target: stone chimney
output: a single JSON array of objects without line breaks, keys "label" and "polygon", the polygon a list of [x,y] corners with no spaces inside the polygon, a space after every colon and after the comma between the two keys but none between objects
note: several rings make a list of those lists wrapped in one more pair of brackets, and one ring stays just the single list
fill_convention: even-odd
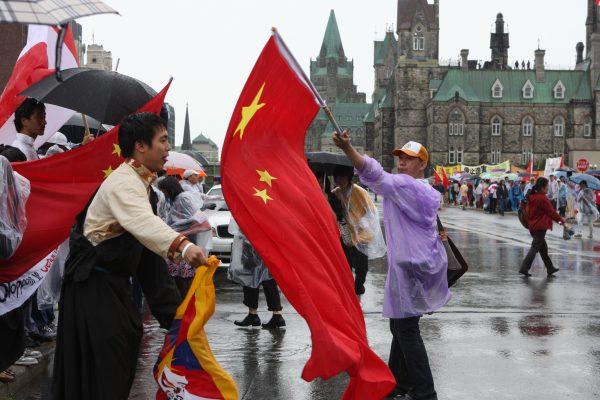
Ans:
[{"label": "stone chimney", "polygon": [[598,82],[598,78],[600,74],[600,33],[595,33],[591,35],[591,47],[590,51],[591,65],[590,67],[592,83],[592,88],[595,88]]},{"label": "stone chimney", "polygon": [[468,60],[469,50],[467,49],[462,49],[460,53],[462,61],[461,62],[461,69],[465,71],[467,71],[469,67],[468,64]]},{"label": "stone chimney", "polygon": [[545,69],[544,62],[545,54],[545,50],[537,49],[535,52],[535,64],[536,80],[539,82],[545,82]]},{"label": "stone chimney", "polygon": [[577,53],[576,63],[577,65],[582,63],[583,62],[583,58],[584,46],[583,42],[578,42],[576,46],[576,55]]}]

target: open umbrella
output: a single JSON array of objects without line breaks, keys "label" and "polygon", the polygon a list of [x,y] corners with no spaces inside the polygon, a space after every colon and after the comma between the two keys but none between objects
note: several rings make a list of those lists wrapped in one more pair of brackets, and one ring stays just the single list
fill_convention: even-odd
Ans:
[{"label": "open umbrella", "polygon": [[[84,135],[84,125],[82,116],[80,113],[76,113],[58,130],[64,134],[71,143],[81,143],[83,139]],[[98,121],[87,116],[87,120],[89,127],[91,135],[97,136],[101,133],[108,131],[108,127],[102,124]]]},{"label": "open umbrella", "polygon": [[67,1],[45,0],[4,0],[0,2],[0,22],[11,23],[46,25],[62,25],[76,18],[98,14],[109,13],[113,13],[118,14],[118,12],[101,1],[97,0],[71,0]]},{"label": "open umbrella", "polygon": [[307,152],[306,155],[309,167],[315,172],[323,172],[332,175],[336,166],[342,166],[346,167],[353,168],[353,165],[349,159],[345,155],[327,152]]},{"label": "open umbrella", "polygon": [[170,151],[167,161],[164,166],[164,167],[169,175],[179,174],[181,177],[186,170],[194,170],[199,173],[201,177],[207,176],[199,162],[190,156],[189,155],[173,151]]},{"label": "open umbrella", "polygon": [[58,81],[55,76],[48,76],[24,91],[21,95],[35,98],[39,101],[71,109],[90,116],[103,123],[114,125],[119,124],[124,117],[136,111],[153,98],[157,93],[150,87],[137,79],[112,71],[107,71],[84,68],[63,69],[63,82]]},{"label": "open umbrella", "polygon": [[577,184],[581,183],[582,181],[586,181],[587,184],[589,189],[596,190],[600,190],[600,180],[597,178],[591,175],[583,173],[578,173],[580,174],[574,174],[569,177],[570,180]]},{"label": "open umbrella", "polygon": [[62,49],[69,21],[82,17],[99,14],[112,13],[118,14],[118,12],[101,1],[97,0],[59,0],[0,0],[0,23],[12,23],[59,26],[60,28],[56,45],[55,75],[58,80],[62,79],[61,69]]}]

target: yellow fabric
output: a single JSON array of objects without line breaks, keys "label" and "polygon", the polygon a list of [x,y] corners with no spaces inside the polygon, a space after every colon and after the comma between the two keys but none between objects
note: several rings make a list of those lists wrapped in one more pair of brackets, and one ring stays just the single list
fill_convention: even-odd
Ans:
[{"label": "yellow fabric", "polygon": [[[225,400],[238,400],[238,392],[236,383],[233,379],[219,364],[212,353],[204,328],[206,324],[214,313],[216,300],[213,276],[220,262],[214,255],[207,260],[207,265],[197,268],[194,279],[184,300],[176,312],[175,319],[183,319],[186,311],[191,301],[195,296],[195,317],[187,332],[187,341],[203,370],[209,374]],[[175,348],[173,347],[158,366],[159,374],[166,368],[170,368]]]},{"label": "yellow fabric", "polygon": [[144,246],[162,257],[167,257],[170,246],[180,235],[153,213],[149,199],[149,194],[151,178],[147,172],[123,162],[101,185],[89,208],[84,225],[84,236],[95,246],[106,240],[116,237],[127,231],[140,241]]},{"label": "yellow fabric", "polygon": [[361,243],[366,244],[371,242],[373,238],[372,234],[361,227],[361,220],[365,215],[369,211],[377,213],[377,210],[371,199],[366,191],[357,185],[352,185],[351,193],[349,198],[344,194],[340,188],[335,188],[333,192],[341,201],[344,207],[347,211],[347,222],[351,228],[350,230],[353,244],[354,245]]}]

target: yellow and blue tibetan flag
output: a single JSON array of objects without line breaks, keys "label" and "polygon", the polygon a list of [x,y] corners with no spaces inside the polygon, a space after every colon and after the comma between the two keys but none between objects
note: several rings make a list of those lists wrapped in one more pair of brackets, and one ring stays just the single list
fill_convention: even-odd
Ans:
[{"label": "yellow and blue tibetan flag", "polygon": [[178,308],[170,330],[165,338],[165,342],[154,368],[154,375],[159,387],[156,397],[157,400],[175,399],[188,400],[211,399],[238,400],[237,386],[233,380],[218,363],[212,353],[203,327],[215,312],[215,289],[213,281],[213,276],[219,264],[219,260],[212,256],[207,261],[208,266],[203,266],[197,269],[191,286],[183,302]]}]

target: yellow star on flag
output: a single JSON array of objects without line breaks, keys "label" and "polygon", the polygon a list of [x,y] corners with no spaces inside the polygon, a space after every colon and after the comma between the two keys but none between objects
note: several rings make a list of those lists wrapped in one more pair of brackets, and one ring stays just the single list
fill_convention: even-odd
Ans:
[{"label": "yellow star on flag", "polygon": [[114,148],[113,152],[110,154],[115,154],[119,156],[120,158],[121,154],[121,150],[120,145],[115,143],[114,145],[113,143],[113,148]]},{"label": "yellow star on flag", "polygon": [[234,133],[234,137],[238,133],[240,133],[240,139],[242,139],[245,131],[245,129],[256,113],[256,112],[262,108],[267,104],[263,103],[259,103],[265,86],[264,82],[259,91],[250,105],[242,108],[242,118],[237,127]]},{"label": "yellow star on flag", "polygon": [[262,171],[258,170],[256,170],[260,177],[260,182],[264,182],[270,186],[271,188],[272,186],[272,181],[278,179],[275,177],[271,176],[267,170]]},{"label": "yellow star on flag", "polygon": [[104,174],[104,179],[106,179],[114,170],[113,171],[112,166],[108,165],[110,166],[105,170],[102,170],[102,171]]},{"label": "yellow star on flag", "polygon": [[274,200],[268,195],[267,190],[268,189],[260,190],[253,188],[255,191],[254,197],[255,196],[261,198],[264,202],[266,205],[269,200]]}]

